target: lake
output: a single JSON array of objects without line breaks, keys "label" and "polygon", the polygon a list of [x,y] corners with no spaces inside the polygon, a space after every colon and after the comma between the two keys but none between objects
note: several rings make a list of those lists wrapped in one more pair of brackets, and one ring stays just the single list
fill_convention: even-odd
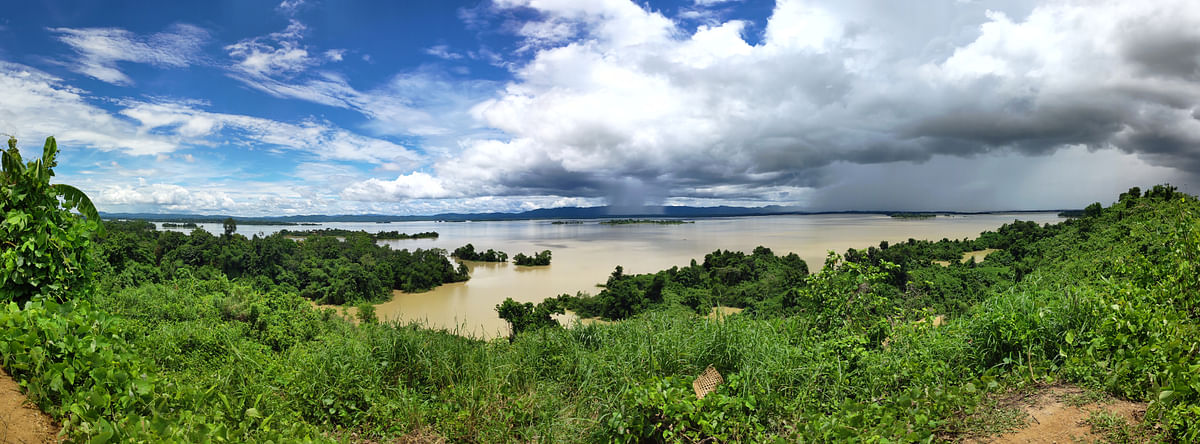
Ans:
[{"label": "lake", "polygon": [[[552,224],[550,220],[522,221],[356,223],[323,223],[313,226],[241,225],[236,232],[247,236],[272,234],[282,229],[297,230],[335,228],[373,232],[394,230],[407,233],[437,231],[439,239],[380,240],[394,249],[441,248],[449,251],[471,242],[477,250],[496,249],[513,256],[520,252],[529,254],[548,249],[553,252],[552,265],[543,267],[518,267],[509,263],[467,263],[472,275],[468,282],[444,285],[425,293],[396,293],[393,300],[376,306],[380,320],[420,321],[431,327],[454,329],[461,334],[489,338],[507,334],[507,324],[497,317],[494,307],[508,297],[524,302],[535,302],[564,293],[595,292],[617,265],[623,266],[626,274],[646,273],[688,264],[693,258],[702,263],[704,255],[718,249],[749,251],[762,244],[778,254],[796,253],[808,263],[810,270],[818,271],[830,249],[841,253],[850,248],[867,248],[885,240],[895,244],[910,238],[931,240],[971,238],[1017,219],[1051,224],[1062,220],[1054,213],[1023,213],[950,216],[922,219],[902,219],[879,215],[792,215],[693,219],[695,223],[672,225],[639,224],[629,225],[601,225],[595,220],[585,220],[580,224]],[[209,232],[223,233],[221,224],[198,224]]]}]

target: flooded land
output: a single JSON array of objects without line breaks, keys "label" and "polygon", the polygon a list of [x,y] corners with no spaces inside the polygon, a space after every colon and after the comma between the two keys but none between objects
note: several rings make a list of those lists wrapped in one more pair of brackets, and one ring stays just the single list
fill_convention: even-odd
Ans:
[{"label": "flooded land", "polygon": [[[434,231],[440,233],[437,239],[379,240],[394,249],[441,248],[449,251],[471,242],[477,250],[494,249],[513,255],[550,249],[553,253],[552,266],[526,267],[505,263],[466,262],[472,277],[466,282],[443,285],[425,293],[394,292],[393,300],[377,305],[377,315],[383,320],[420,321],[431,327],[456,330],[460,334],[490,338],[507,333],[507,324],[497,316],[494,306],[509,297],[521,302],[535,302],[564,293],[586,292],[594,294],[617,265],[623,266],[626,274],[647,273],[689,263],[693,258],[702,263],[704,255],[718,249],[749,251],[762,244],[778,254],[795,253],[802,257],[813,271],[820,268],[828,251],[844,252],[848,248],[866,248],[885,240],[894,243],[912,238],[934,240],[972,237],[1017,219],[1042,223],[1059,221],[1055,213],[1027,213],[950,216],[924,219],[902,219],[879,215],[813,215],[712,218],[695,219],[695,223],[671,225],[651,224],[608,225],[594,219],[570,224],[554,224],[551,220],[450,223],[427,222],[373,223],[324,223],[310,229],[335,228],[373,232],[395,230],[408,233]],[[290,227],[258,225],[239,227],[238,232],[248,236],[269,234]],[[220,224],[199,224],[209,232],[221,232]]]}]

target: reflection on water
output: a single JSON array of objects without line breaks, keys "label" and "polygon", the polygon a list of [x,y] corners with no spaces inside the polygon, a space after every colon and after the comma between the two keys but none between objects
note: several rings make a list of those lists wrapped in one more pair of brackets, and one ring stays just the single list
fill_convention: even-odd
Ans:
[{"label": "reflection on water", "polygon": [[[718,249],[749,251],[760,245],[770,248],[777,254],[798,253],[814,271],[820,268],[828,251],[844,252],[848,248],[865,248],[886,240],[893,243],[914,239],[969,238],[1017,219],[1053,223],[1059,220],[1054,212],[1011,215],[999,214],[911,219],[899,219],[878,215],[839,215],[773,216],[697,219],[695,224],[669,225],[601,225],[589,220],[582,224],[553,224],[549,221],[510,221],[451,223],[426,222],[374,223],[325,223],[316,227],[260,226],[238,226],[238,232],[247,236],[269,234],[282,229],[339,228],[374,232],[395,230],[408,233],[435,231],[441,235],[438,239],[380,240],[393,248],[442,248],[449,251],[471,242],[478,250],[495,249],[509,253],[510,257],[521,252],[529,254],[549,248],[554,253],[551,266],[520,267],[507,263],[466,262],[472,276],[468,282],[444,285],[425,293],[395,293],[394,299],[376,307],[381,320],[417,320],[433,327],[457,329],[462,333],[491,338],[508,333],[506,323],[498,318],[493,308],[507,297],[524,302],[535,302],[564,293],[595,292],[617,265],[623,266],[627,274],[646,273],[688,264],[693,258],[702,263],[704,255]],[[221,233],[221,224],[199,224],[210,232]]]}]

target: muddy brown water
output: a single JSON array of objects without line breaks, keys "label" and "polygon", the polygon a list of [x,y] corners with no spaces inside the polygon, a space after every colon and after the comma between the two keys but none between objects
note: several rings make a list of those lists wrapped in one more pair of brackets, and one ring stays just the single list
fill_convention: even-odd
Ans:
[{"label": "muddy brown water", "polygon": [[[431,327],[456,330],[460,334],[489,338],[507,334],[507,324],[496,316],[494,307],[508,297],[524,302],[535,302],[564,293],[584,292],[594,294],[618,264],[628,274],[653,272],[675,266],[686,266],[693,258],[702,263],[705,254],[720,249],[750,252],[758,245],[769,247],[777,254],[798,253],[814,272],[821,267],[827,252],[878,245],[881,240],[897,243],[911,238],[932,240],[971,238],[1017,219],[1051,224],[1060,220],[1055,213],[1027,213],[935,217],[930,219],[900,219],[877,215],[812,215],[711,218],[694,219],[695,224],[667,225],[640,224],[628,225],[602,225],[591,219],[579,224],[552,224],[549,220],[448,223],[429,222],[369,223],[325,223],[318,226],[238,226],[238,232],[245,235],[265,235],[284,229],[339,228],[374,232],[395,230],[408,233],[435,231],[441,235],[436,239],[378,241],[393,248],[442,248],[449,251],[471,242],[478,251],[495,248],[512,256],[522,252],[528,254],[547,249],[552,250],[552,266],[521,267],[508,263],[467,263],[472,275],[468,282],[444,285],[425,293],[395,292],[393,300],[377,305],[377,315],[384,320],[420,321]],[[222,233],[221,224],[199,224],[209,232]]]}]

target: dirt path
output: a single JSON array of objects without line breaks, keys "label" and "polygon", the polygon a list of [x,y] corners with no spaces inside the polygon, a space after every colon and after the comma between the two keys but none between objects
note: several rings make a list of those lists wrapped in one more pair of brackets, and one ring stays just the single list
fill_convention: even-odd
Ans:
[{"label": "dirt path", "polygon": [[62,441],[56,437],[60,429],[48,416],[31,403],[27,403],[27,398],[19,389],[17,384],[6,371],[0,368],[0,443],[26,444],[56,443]]},{"label": "dirt path", "polygon": [[1140,424],[1146,408],[1145,404],[1114,399],[1106,396],[1090,394],[1079,387],[1061,385],[1043,388],[1028,396],[1015,395],[1001,402],[1021,409],[1026,416],[1024,428],[989,438],[973,439],[966,442],[991,443],[1051,443],[1106,442],[1105,437],[1093,429],[1087,421],[1093,412],[1102,412],[1114,416],[1131,424]]}]

